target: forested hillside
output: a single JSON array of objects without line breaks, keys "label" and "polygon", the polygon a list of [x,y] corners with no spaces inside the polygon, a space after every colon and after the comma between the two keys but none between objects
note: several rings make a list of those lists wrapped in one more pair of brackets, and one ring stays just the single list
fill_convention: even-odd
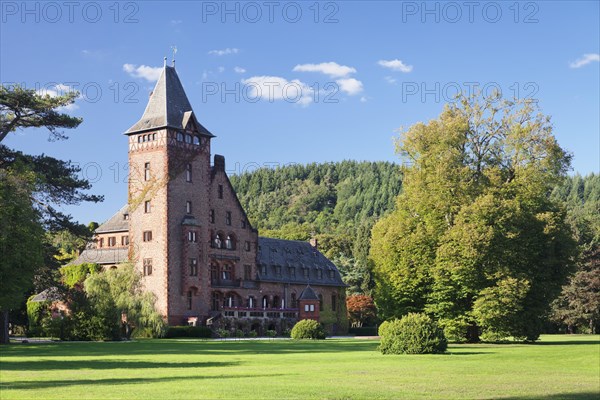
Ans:
[{"label": "forested hillside", "polygon": [[[231,181],[253,225],[260,230],[260,235],[287,239],[307,240],[312,236],[318,237],[320,249],[338,265],[346,281],[350,285],[349,292],[370,292],[372,284],[367,261],[371,228],[377,219],[393,209],[396,197],[400,193],[402,181],[400,166],[389,162],[366,162],[344,161],[337,163],[294,165],[274,169],[264,168],[253,172],[231,177]],[[568,221],[574,229],[577,240],[583,252],[590,254],[598,247],[600,240],[600,175],[591,174],[585,177],[576,175],[567,179],[553,190],[551,198],[565,203],[568,214]]]},{"label": "forested hillside", "polygon": [[344,161],[336,163],[331,163],[287,166],[274,169],[260,169],[253,172],[231,177],[231,181],[252,224],[259,229],[261,235],[286,239],[305,240],[316,235],[321,250],[337,264],[351,286],[351,291],[369,291],[370,281],[367,265],[371,227],[378,218],[393,208],[395,200],[401,189],[401,175],[399,166],[389,162],[369,162]]}]

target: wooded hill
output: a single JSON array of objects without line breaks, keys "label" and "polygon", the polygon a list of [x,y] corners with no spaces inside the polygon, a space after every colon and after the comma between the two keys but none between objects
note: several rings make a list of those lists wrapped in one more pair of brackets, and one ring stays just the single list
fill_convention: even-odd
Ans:
[{"label": "wooded hill", "polygon": [[[393,209],[396,198],[402,187],[401,166],[390,162],[369,162],[343,161],[334,163],[311,164],[259,169],[253,172],[232,176],[231,181],[254,227],[259,229],[260,235],[295,240],[307,240],[312,236],[318,237],[320,249],[337,264],[350,287],[349,292],[369,292],[372,284],[367,263],[371,228],[377,219]],[[568,221],[573,226],[579,245],[584,247],[597,246],[600,236],[600,176],[593,174],[584,177],[577,175],[568,178],[553,190],[551,197],[565,204],[568,214]]]}]

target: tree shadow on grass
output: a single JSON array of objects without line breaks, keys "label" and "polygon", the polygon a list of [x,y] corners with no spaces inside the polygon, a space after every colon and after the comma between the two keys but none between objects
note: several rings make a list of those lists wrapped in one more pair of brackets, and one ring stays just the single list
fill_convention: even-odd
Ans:
[{"label": "tree shadow on grass", "polygon": [[237,365],[240,362],[183,362],[177,363],[141,361],[134,361],[122,359],[104,359],[82,360],[56,360],[52,359],[50,360],[0,361],[0,369],[3,371],[33,371],[56,370],[71,370],[88,369],[95,370],[118,369],[136,369],[159,368],[199,368],[222,367]]},{"label": "tree shadow on grass", "polygon": [[532,400],[536,399],[555,400],[597,400],[600,396],[600,391],[596,392],[590,392],[570,393],[550,394],[546,394],[542,396],[528,396],[508,397],[494,398],[501,400]]},{"label": "tree shadow on grass", "polygon": [[378,343],[377,341],[334,341],[330,340],[324,341],[315,340],[289,341],[180,341],[174,339],[163,339],[133,342],[77,343],[56,343],[16,345],[4,349],[1,356],[19,357],[70,356],[84,356],[88,357],[118,355],[179,355],[183,353],[190,355],[198,354],[217,355],[273,354],[314,353],[326,353],[376,351]]},{"label": "tree shadow on grass", "polygon": [[533,343],[530,344],[533,345],[539,345],[543,346],[547,345],[560,346],[585,345],[600,345],[600,340],[593,340],[589,339],[591,340],[585,340],[563,341],[537,341]]},{"label": "tree shadow on grass", "polygon": [[52,380],[44,381],[16,381],[0,384],[0,391],[9,390],[29,390],[38,389],[57,388],[69,386],[87,385],[100,386],[106,385],[111,386],[117,385],[140,384],[148,384],[166,382],[186,381],[211,380],[246,378],[255,378],[268,376],[271,377],[279,377],[286,374],[275,374],[263,375],[254,374],[252,375],[232,375],[210,376],[194,375],[173,377],[151,378],[121,378],[99,379]]}]

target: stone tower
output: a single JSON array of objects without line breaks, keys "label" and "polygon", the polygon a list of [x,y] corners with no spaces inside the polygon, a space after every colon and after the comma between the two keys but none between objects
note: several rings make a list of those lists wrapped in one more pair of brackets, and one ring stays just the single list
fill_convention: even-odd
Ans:
[{"label": "stone tower", "polygon": [[186,311],[193,311],[196,315],[207,314],[200,302],[194,302],[191,296],[198,296],[202,286],[206,287],[208,258],[207,249],[211,239],[205,229],[208,224],[211,170],[210,159],[210,141],[214,136],[198,122],[174,68],[165,65],[153,91],[141,119],[125,133],[129,139],[129,254],[129,258],[143,275],[145,287],[156,295],[156,308],[164,316],[169,324],[181,324]]}]

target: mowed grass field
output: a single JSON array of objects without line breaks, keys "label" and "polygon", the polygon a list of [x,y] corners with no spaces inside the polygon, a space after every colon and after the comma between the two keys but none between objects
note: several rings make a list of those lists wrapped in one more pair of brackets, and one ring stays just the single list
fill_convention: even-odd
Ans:
[{"label": "mowed grass field", "polygon": [[450,345],[448,353],[443,355],[419,355],[383,356],[376,349],[379,341],[358,339],[330,339],[323,341],[287,341],[142,340],[133,342],[21,344],[0,347],[0,399],[189,399],[210,398],[245,399],[379,399],[391,398],[486,399],[600,399],[600,336],[547,336],[535,344],[506,344]]}]

